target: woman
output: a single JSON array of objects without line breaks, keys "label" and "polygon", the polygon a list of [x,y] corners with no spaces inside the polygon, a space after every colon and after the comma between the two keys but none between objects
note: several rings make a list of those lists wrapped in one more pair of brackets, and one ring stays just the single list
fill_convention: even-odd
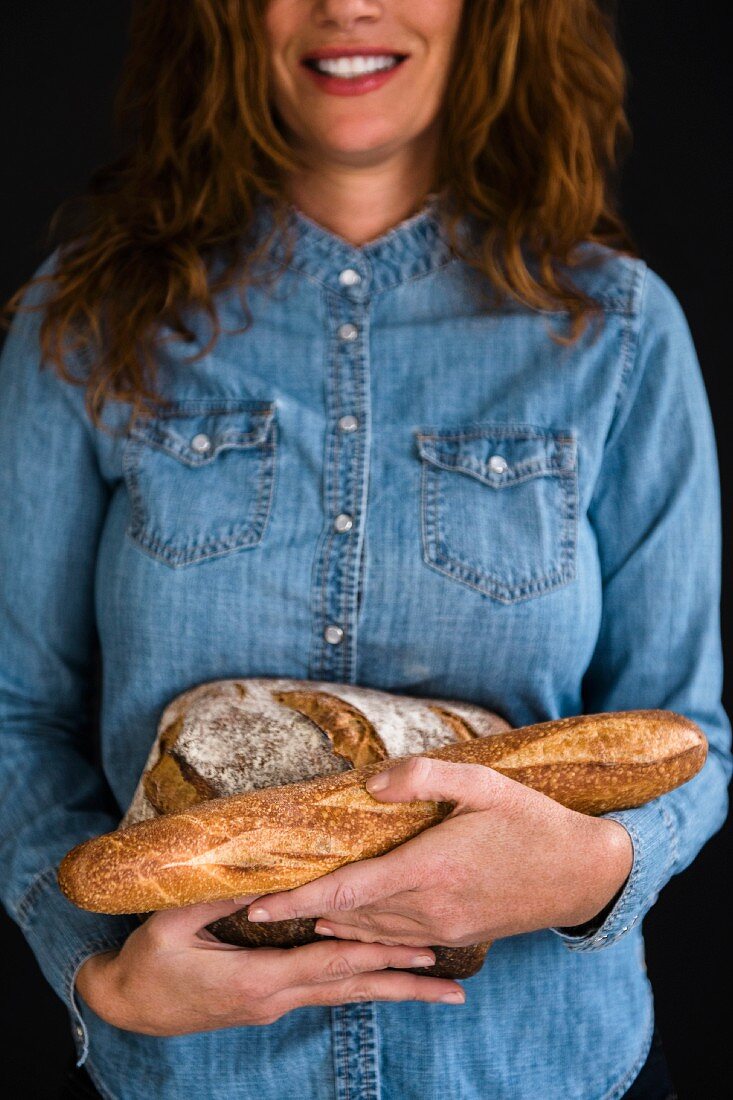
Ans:
[{"label": "woman", "polygon": [[[673,1096],[655,1027],[640,924],[666,881],[688,864],[725,819],[731,726],[721,706],[719,492],[713,424],[690,332],[673,291],[637,256],[609,193],[620,141],[626,136],[623,68],[606,19],[591,0],[272,0],[268,3],[154,1],[137,6],[120,107],[133,136],[127,153],[95,177],[80,225],[38,270],[11,327],[0,369],[0,476],[11,519],[0,533],[1,627],[9,648],[1,667],[3,900],[71,1014],[78,1055],[75,1094],[118,1098],[335,1097],[659,1098]],[[589,819],[489,770],[424,764],[395,770],[379,798],[456,798],[464,812],[387,855],[258,902],[260,919],[314,913],[328,940],[288,951],[243,951],[214,942],[203,926],[242,905],[241,899],[158,913],[145,922],[78,911],[58,891],[55,868],[70,846],[115,827],[135,788],[164,705],[186,687],[210,679],[263,674],[322,679],[480,702],[518,726],[566,714],[647,707],[675,709],[700,723],[711,743],[707,764],[691,783],[641,808]],[[434,945],[495,940],[482,970],[464,984],[405,972]],[[102,661],[101,762],[92,763],[87,719],[97,633]]]}]

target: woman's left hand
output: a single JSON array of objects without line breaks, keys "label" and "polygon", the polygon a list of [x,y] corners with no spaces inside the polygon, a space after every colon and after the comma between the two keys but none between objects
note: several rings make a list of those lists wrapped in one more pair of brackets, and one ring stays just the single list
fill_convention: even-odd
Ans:
[{"label": "woman's left hand", "polygon": [[[584,923],[601,911],[627,879],[634,858],[630,834],[614,819],[592,817],[569,809],[545,795],[484,766],[415,757],[372,778],[366,787],[377,799],[387,801],[435,800],[456,803],[448,817],[382,856],[352,863],[293,890],[260,896],[249,908],[250,920],[319,917],[315,931],[341,938],[388,944],[464,946],[552,926],[572,926]],[[374,780],[388,778],[388,783],[379,789]]]}]

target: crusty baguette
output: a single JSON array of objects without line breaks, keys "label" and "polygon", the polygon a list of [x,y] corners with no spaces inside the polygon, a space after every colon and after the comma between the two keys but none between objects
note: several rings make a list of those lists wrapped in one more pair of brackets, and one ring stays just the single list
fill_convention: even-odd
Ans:
[{"label": "crusty baguette", "polygon": [[[201,802],[184,811],[146,820],[83,842],[72,849],[62,860],[57,878],[64,895],[81,908],[103,913],[137,913],[296,887],[347,863],[382,854],[444,818],[452,804],[430,801],[391,804],[373,799],[364,788],[364,779],[397,763],[397,757],[341,773]],[[674,712],[662,710],[635,710],[563,718],[423,751],[422,755],[447,760],[485,765],[548,795],[569,808],[593,815],[642,804],[688,781],[701,769],[707,755],[707,740],[697,724]]]}]

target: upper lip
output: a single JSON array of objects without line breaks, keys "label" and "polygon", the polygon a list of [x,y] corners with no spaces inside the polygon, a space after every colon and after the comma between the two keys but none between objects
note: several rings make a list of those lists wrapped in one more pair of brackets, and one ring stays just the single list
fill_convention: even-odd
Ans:
[{"label": "upper lip", "polygon": [[301,62],[312,60],[342,57],[382,55],[394,55],[400,57],[409,56],[402,51],[398,51],[388,47],[359,45],[361,46],[332,46],[318,48],[301,55]]}]

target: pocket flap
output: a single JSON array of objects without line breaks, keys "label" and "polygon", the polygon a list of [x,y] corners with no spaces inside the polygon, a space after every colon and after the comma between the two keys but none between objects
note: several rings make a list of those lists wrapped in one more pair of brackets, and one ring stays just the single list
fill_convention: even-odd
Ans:
[{"label": "pocket flap", "polygon": [[225,399],[218,401],[192,399],[178,402],[169,408],[164,409],[153,418],[138,420],[130,430],[131,437],[168,454],[191,466],[200,466],[212,462],[221,451],[231,448],[246,448],[265,444],[269,436],[275,413],[275,402],[242,401]]},{"label": "pocket flap", "polygon": [[572,431],[563,429],[541,429],[519,426],[515,429],[501,428],[495,425],[478,425],[474,428],[442,429],[432,432],[419,431],[415,433],[420,457],[440,468],[465,473],[495,488],[502,488],[537,476],[570,473],[576,469],[576,440]]}]

